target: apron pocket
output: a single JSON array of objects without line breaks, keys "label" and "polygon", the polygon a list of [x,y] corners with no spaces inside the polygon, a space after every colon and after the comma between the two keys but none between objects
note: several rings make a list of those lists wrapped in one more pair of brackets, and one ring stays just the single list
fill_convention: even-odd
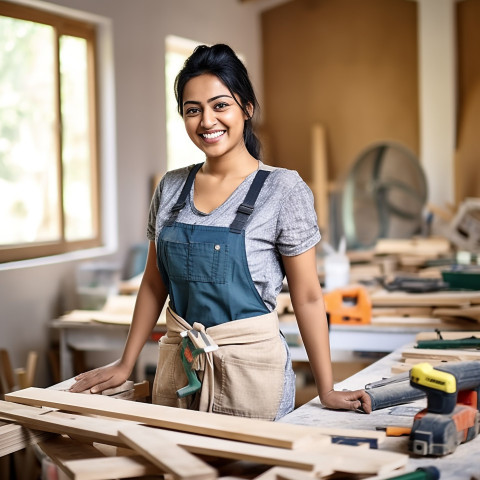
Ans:
[{"label": "apron pocket", "polygon": [[167,406],[184,408],[188,408],[193,400],[194,395],[180,399],[176,396],[176,391],[188,384],[188,380],[186,376],[180,354],[181,344],[171,344],[159,342],[159,353],[157,367],[153,386],[152,399],[152,403]]},{"label": "apron pocket", "polygon": [[215,386],[213,412],[232,415],[269,420],[275,420],[283,392],[285,365],[284,359],[280,364],[271,365],[273,363],[251,361],[232,357],[215,355]]}]

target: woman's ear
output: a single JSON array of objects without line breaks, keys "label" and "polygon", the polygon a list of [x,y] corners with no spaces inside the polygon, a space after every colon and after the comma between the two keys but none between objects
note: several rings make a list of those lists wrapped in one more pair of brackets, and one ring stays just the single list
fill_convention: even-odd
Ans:
[{"label": "woman's ear", "polygon": [[253,104],[249,102],[249,104],[248,102],[244,110],[248,113],[248,117],[246,113],[245,115],[245,120],[248,120],[252,118],[254,113],[254,108]]}]

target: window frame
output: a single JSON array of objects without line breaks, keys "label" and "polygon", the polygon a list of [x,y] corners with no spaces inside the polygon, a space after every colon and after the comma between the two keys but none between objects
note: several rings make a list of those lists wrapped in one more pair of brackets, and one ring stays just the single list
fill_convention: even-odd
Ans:
[{"label": "window frame", "polygon": [[[60,226],[60,239],[49,242],[34,242],[26,244],[0,245],[0,264],[59,255],[80,250],[100,247],[104,244],[102,234],[101,160],[100,158],[98,97],[99,83],[97,77],[97,66],[99,54],[97,44],[97,26],[94,22],[83,20],[21,4],[0,0],[0,15],[23,20],[49,25],[54,29],[55,35],[55,94],[56,98],[55,113],[58,127],[56,138],[56,156],[59,194]],[[89,142],[92,179],[91,183],[93,226],[94,235],[90,238],[76,241],[66,241],[65,234],[63,199],[62,137],[61,96],[59,48],[60,39],[62,35],[72,36],[86,40],[87,47],[88,81]]]}]

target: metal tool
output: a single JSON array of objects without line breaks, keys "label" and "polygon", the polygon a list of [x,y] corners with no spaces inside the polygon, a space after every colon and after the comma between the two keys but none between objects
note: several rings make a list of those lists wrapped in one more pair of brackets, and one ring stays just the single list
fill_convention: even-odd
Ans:
[{"label": "metal tool", "polygon": [[409,442],[409,451],[417,455],[428,455],[439,456],[452,453],[460,443],[468,442],[477,436],[479,432],[480,382],[480,364],[474,361],[448,364],[443,366],[433,367],[428,363],[421,363],[414,366],[410,372],[410,385],[425,392],[427,396],[427,408],[415,415]]},{"label": "metal tool", "polygon": [[218,347],[208,334],[202,331],[193,329],[189,330],[181,331],[182,340],[181,355],[182,362],[188,381],[188,385],[176,391],[177,397],[182,398],[195,393],[201,388],[201,383],[194,367],[196,358],[198,355],[214,351],[218,349]]}]

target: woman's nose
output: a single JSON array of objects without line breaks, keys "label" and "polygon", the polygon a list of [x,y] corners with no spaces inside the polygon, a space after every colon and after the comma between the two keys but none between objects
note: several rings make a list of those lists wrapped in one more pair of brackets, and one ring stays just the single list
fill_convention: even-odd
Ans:
[{"label": "woman's nose", "polygon": [[206,108],[203,112],[202,117],[201,126],[206,129],[210,129],[217,123],[216,118],[214,112],[210,109]]}]

